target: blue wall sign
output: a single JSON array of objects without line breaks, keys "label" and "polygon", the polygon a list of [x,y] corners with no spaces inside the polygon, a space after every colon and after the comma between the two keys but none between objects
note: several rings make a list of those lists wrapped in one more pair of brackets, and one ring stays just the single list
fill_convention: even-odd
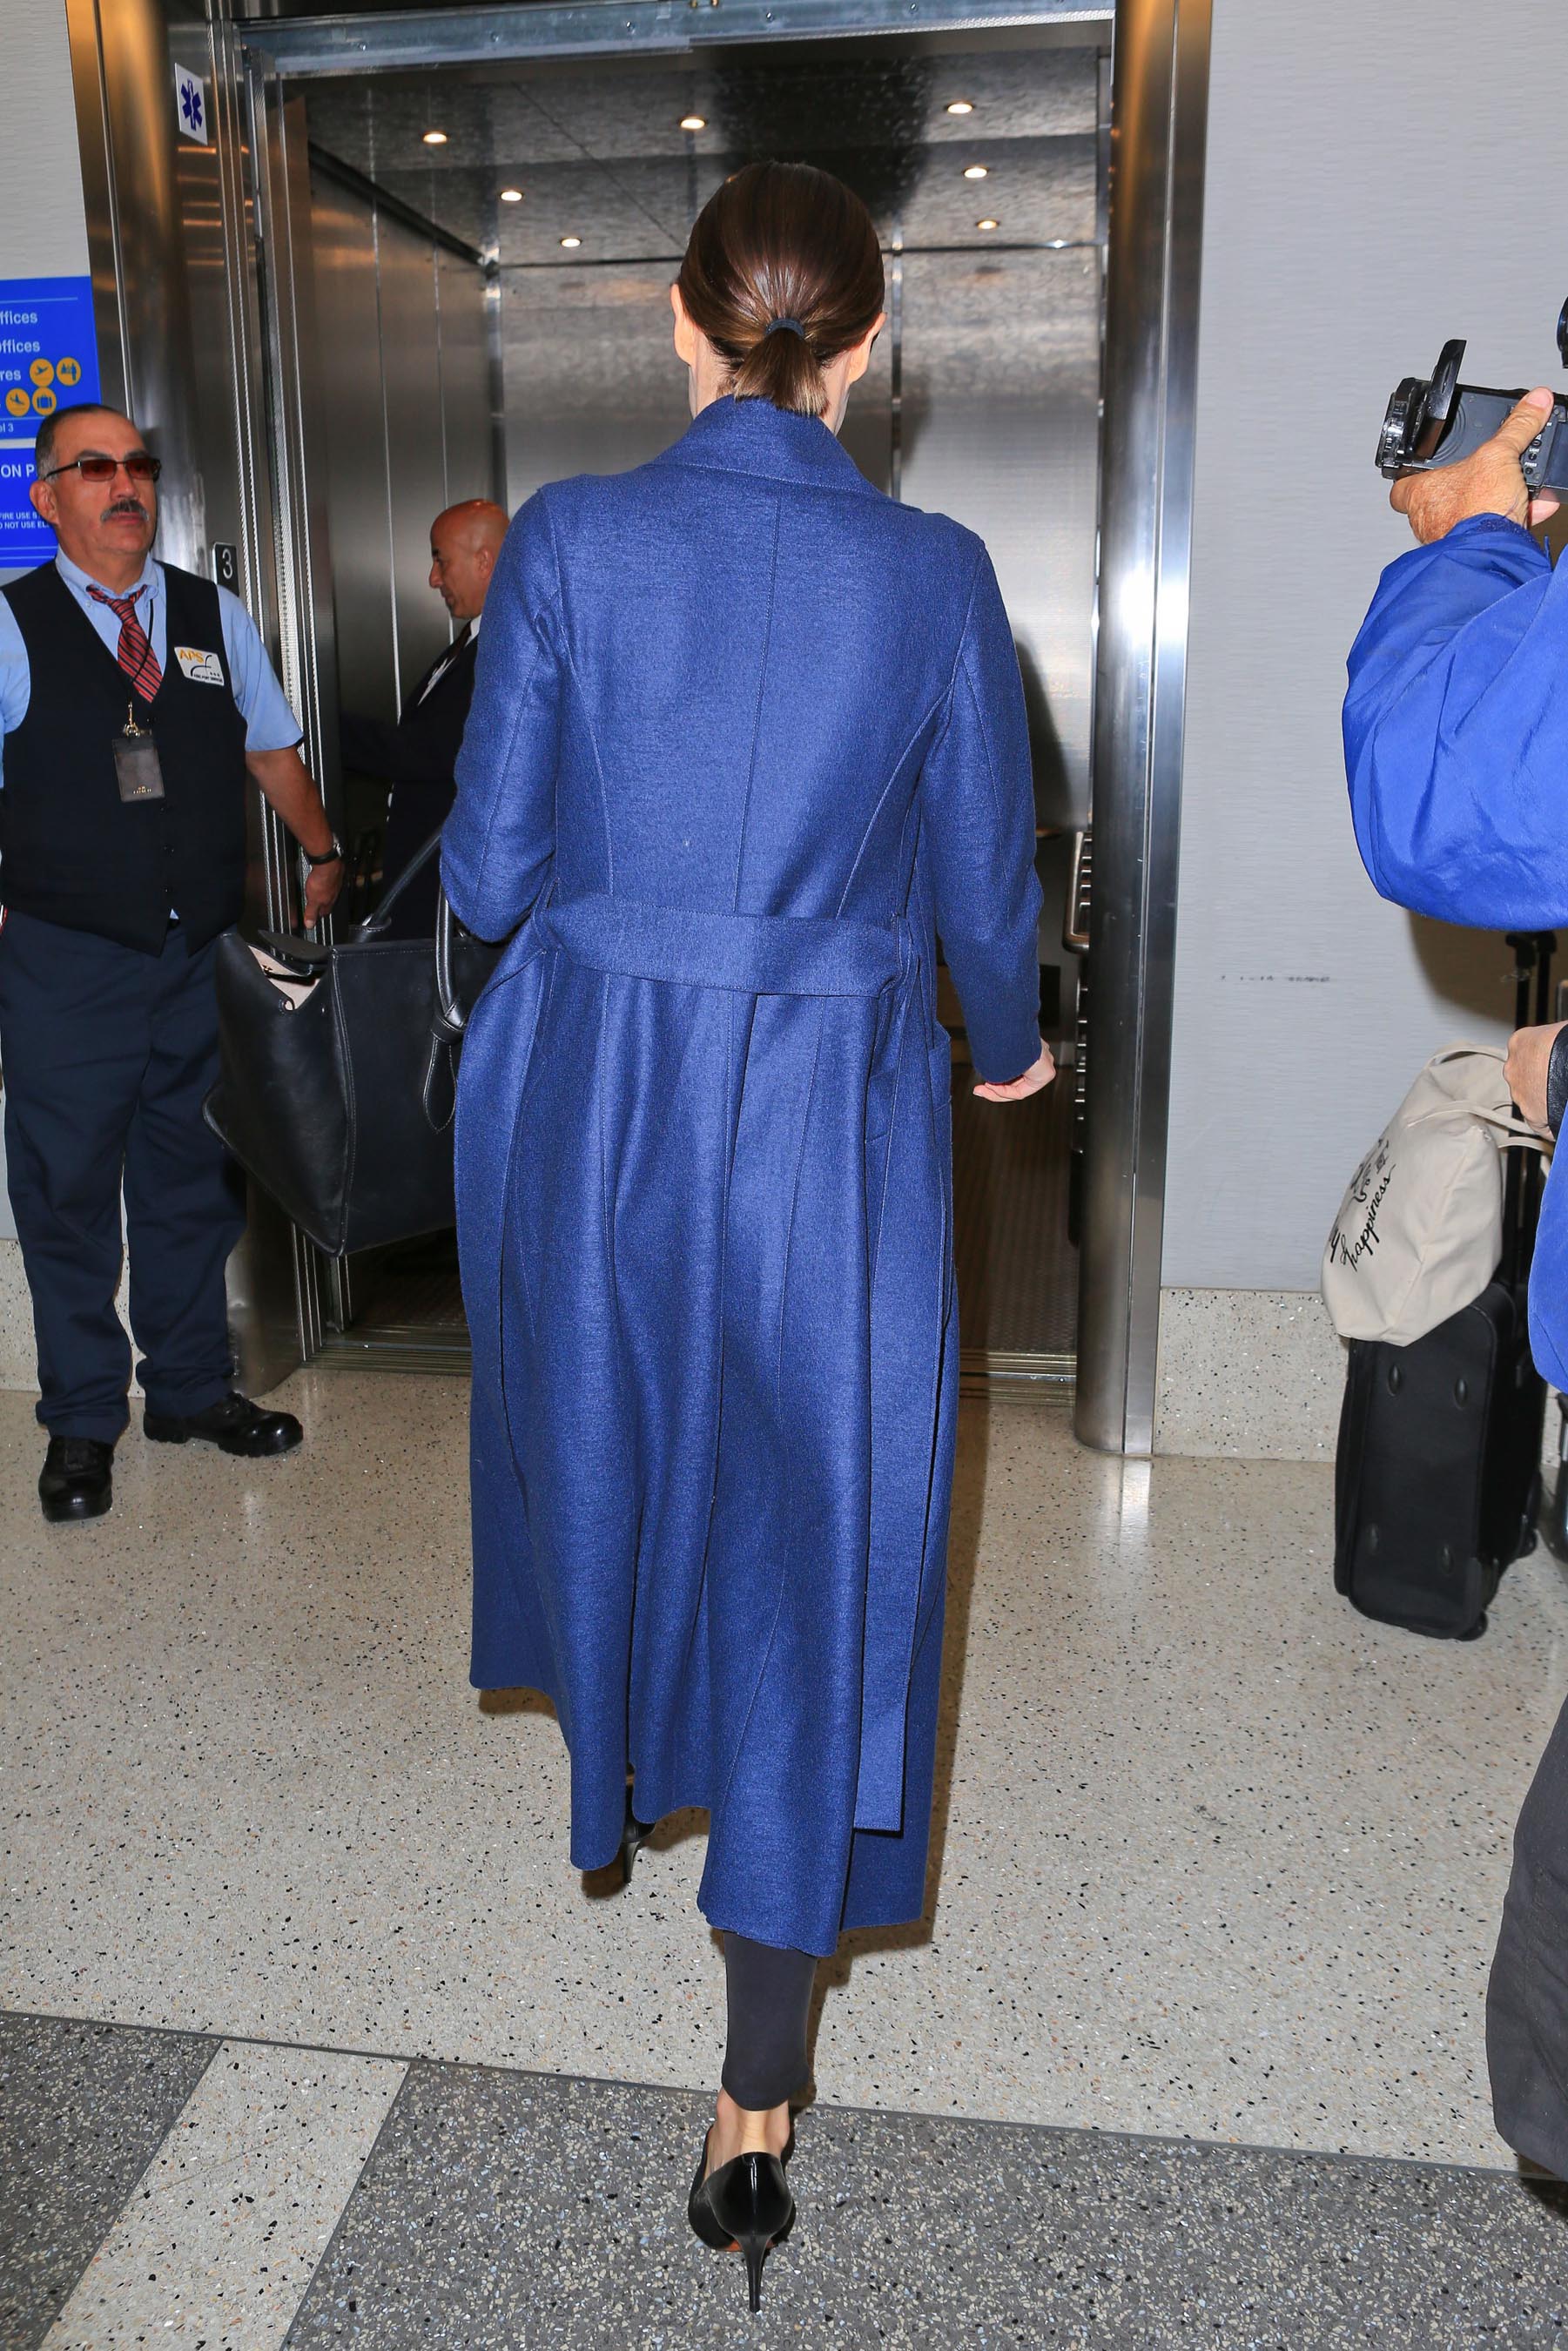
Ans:
[{"label": "blue wall sign", "polygon": [[56,408],[100,397],[90,277],[0,278],[0,571],[24,569],[53,559],[55,536],[34,512],[27,492],[34,476],[34,445],[38,426]]}]

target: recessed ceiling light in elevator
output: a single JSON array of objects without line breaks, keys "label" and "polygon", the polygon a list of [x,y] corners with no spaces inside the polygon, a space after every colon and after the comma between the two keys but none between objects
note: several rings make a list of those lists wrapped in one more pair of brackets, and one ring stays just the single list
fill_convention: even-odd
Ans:
[{"label": "recessed ceiling light in elevator", "polygon": [[[903,398],[909,417],[973,331],[941,296],[942,329],[932,323],[942,256],[988,246],[988,266],[1057,245],[1089,253],[1096,233],[1095,76],[1076,49],[1043,53],[1026,73],[1010,49],[937,61],[918,50],[853,53],[813,43],[723,52],[695,68],[642,57],[618,64],[543,63],[525,72],[495,71],[471,82],[428,72],[325,80],[308,92],[311,139],[478,252],[497,242],[507,312],[523,318],[525,271],[556,272],[573,321],[591,311],[603,331],[607,394],[632,406],[632,378],[656,407],[666,359],[668,291],[694,219],[726,175],[757,156],[787,156],[833,170],[869,201],[883,246],[903,256],[905,322]],[[1020,381],[1040,364],[1034,333],[1001,332],[988,309],[982,365],[988,386]],[[1038,334],[1051,342],[1078,299],[1053,287]],[[951,119],[940,83],[950,73],[973,118]],[[975,204],[990,197],[999,230],[977,231]],[[1007,219],[1000,223],[992,185],[1006,161]],[[431,127],[445,132],[445,144],[413,154]],[[694,117],[705,122],[701,134],[676,128]]]},{"label": "recessed ceiling light in elevator", "polygon": [[423,133],[423,143],[428,146],[439,146],[447,143],[447,134],[442,130],[429,130]]}]

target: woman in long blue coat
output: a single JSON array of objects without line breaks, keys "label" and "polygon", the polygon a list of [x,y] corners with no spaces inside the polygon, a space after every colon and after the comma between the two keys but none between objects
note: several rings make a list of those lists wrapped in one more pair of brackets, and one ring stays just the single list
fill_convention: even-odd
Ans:
[{"label": "woman in long blue coat", "polygon": [[842,1930],[920,1916],[929,1826],[958,1361],[953,1279],[949,1043],[936,1012],[936,934],[959,991],[982,1094],[1021,1099],[1053,1073],[1039,1033],[1033,800],[1024,707],[1012,639],[984,546],[953,522],[893,504],[867,485],[834,435],[882,320],[883,267],[870,215],[840,183],[800,166],[759,165],[727,182],[698,219],[674,296],[677,350],[691,372],[694,425],[662,458],[626,475],[554,484],[518,512],[495,572],[442,871],[455,914],[479,935],[511,942],[470,1023],[457,1123],[459,1237],[473,1351],[474,1682],[538,1687],[553,1700],[570,1755],[572,1862],[606,1865],[642,1823],[687,1805],[710,1814],[700,1907],[726,1938],[731,2024],[718,2107],[690,2209],[700,2235],[746,2251],[755,2299],[763,2251],[793,2215],[782,2171],[814,1966]]}]

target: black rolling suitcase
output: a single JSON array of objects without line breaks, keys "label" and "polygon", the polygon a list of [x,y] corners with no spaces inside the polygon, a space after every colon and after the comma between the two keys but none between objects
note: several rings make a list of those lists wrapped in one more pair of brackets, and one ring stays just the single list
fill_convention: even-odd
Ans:
[{"label": "black rolling suitcase", "polygon": [[[1479,1637],[1503,1570],[1534,1545],[1546,1392],[1529,1350],[1525,1300],[1542,1179],[1536,1155],[1518,1150],[1508,1155],[1502,1259],[1494,1280],[1472,1303],[1409,1345],[1353,1340],[1340,1426],[1335,1475],[1335,1586],[1363,1614],[1430,1636],[1466,1639]],[[1516,1026],[1548,1019],[1548,969],[1555,938],[1542,935],[1510,937],[1519,957]]]}]

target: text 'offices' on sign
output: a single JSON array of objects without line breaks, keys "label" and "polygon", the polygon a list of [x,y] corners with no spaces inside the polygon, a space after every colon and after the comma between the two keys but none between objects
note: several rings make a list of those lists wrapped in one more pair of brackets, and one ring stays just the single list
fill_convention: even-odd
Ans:
[{"label": "text 'offices' on sign", "polygon": [[34,475],[34,450],[38,426],[58,407],[99,399],[99,387],[90,277],[0,278],[0,572],[30,569],[53,558],[55,537],[32,508],[28,493]]}]

